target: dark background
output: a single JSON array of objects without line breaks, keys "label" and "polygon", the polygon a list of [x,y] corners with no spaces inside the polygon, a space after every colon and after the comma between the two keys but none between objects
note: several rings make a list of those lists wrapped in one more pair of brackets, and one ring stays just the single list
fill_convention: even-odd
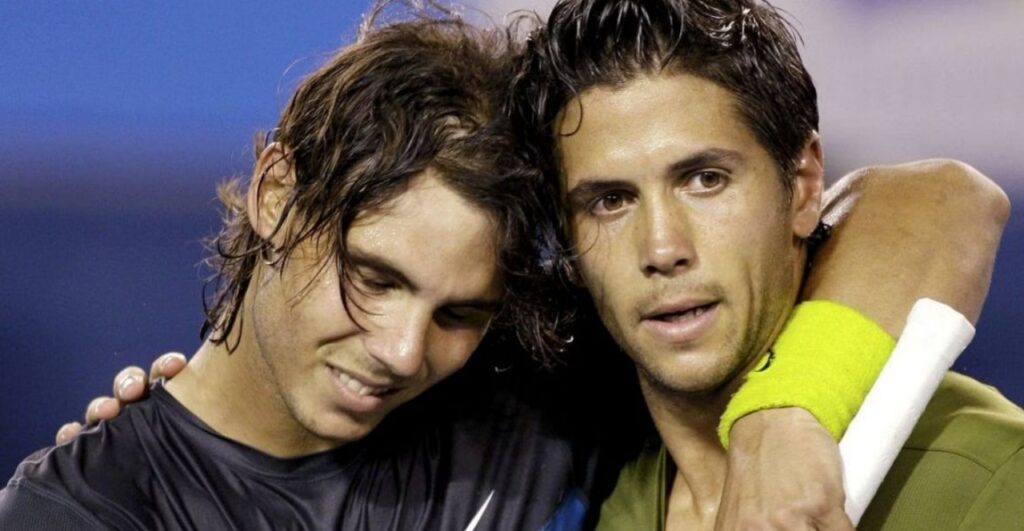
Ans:
[{"label": "dark background", "polygon": [[[304,2],[299,9],[279,3],[183,2],[31,2],[20,0],[0,5],[0,198],[0,462],[0,476],[7,478],[25,455],[50,443],[62,422],[79,418],[91,397],[109,393],[113,374],[130,363],[145,366],[159,353],[174,349],[190,354],[199,344],[202,238],[219,226],[213,192],[215,182],[250,171],[251,133],[271,126],[298,79],[351,37],[368,0]],[[940,156],[962,157],[998,181],[1019,204],[1024,198],[1021,140],[1020,40],[999,28],[1021,26],[1021,10],[1000,1],[978,25],[989,33],[962,35],[934,23],[947,17],[941,2],[925,3],[831,2],[829,7],[794,0],[782,3],[794,13],[807,42],[807,61],[822,93],[823,133],[832,177],[866,164]],[[1016,277],[1024,264],[1024,216],[1014,213],[1003,242],[988,303],[975,340],[956,367],[999,388],[1017,403],[1024,402],[1024,363],[1015,348],[1024,338],[1016,311],[1024,292]],[[877,42],[894,34],[912,44],[900,47],[902,63]],[[921,30],[891,22],[894,15],[921,22]],[[484,3],[491,13],[501,13],[515,2]],[[947,76],[942,71],[968,64],[975,70]],[[976,54],[951,60],[946,52],[953,48]],[[958,37],[971,44],[946,43]]]}]

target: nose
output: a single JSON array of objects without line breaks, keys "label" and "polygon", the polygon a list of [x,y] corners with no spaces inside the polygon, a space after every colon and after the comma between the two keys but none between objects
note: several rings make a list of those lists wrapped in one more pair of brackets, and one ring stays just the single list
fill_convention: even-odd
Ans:
[{"label": "nose", "polygon": [[400,315],[386,316],[382,323],[373,326],[366,331],[364,345],[369,355],[385,366],[388,371],[395,376],[409,378],[416,376],[422,369],[424,363],[430,323],[430,312],[413,311]]},{"label": "nose", "polygon": [[696,251],[690,224],[685,214],[675,207],[673,198],[666,198],[665,200],[651,202],[646,205],[641,221],[635,229],[641,233],[637,235],[636,241],[640,242],[640,266],[645,276],[660,275],[669,276],[690,268],[696,260]]}]

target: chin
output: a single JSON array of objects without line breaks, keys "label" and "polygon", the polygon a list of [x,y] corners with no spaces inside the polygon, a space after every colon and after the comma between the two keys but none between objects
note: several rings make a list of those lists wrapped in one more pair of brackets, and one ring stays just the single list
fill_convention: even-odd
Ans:
[{"label": "chin", "polygon": [[319,423],[318,425],[312,426],[310,431],[316,433],[318,437],[338,443],[345,444],[357,441],[369,435],[379,423],[379,420],[358,422],[348,418],[335,418],[326,423]]},{"label": "chin", "polygon": [[325,404],[321,403],[306,409],[296,417],[300,424],[310,436],[333,445],[346,444],[362,439],[372,432],[381,421],[381,417],[376,415],[356,416],[332,404]]},{"label": "chin", "polygon": [[675,375],[671,375],[666,377],[657,378],[657,385],[675,394],[702,395],[711,394],[719,390],[727,383],[720,378],[708,377],[702,377],[699,375],[692,375],[688,377],[681,378]]},{"label": "chin", "polygon": [[676,354],[670,358],[668,363],[653,364],[644,364],[641,371],[653,384],[669,392],[700,395],[714,393],[730,383],[735,372],[734,364],[727,363],[720,355],[696,353]]}]

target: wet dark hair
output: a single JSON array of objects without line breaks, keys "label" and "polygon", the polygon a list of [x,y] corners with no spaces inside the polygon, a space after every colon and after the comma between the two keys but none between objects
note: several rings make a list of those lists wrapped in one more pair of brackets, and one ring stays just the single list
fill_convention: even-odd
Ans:
[{"label": "wet dark hair", "polygon": [[549,172],[557,170],[553,158],[557,154],[556,121],[560,111],[576,96],[593,86],[620,86],[638,77],[661,72],[690,74],[712,81],[735,96],[739,113],[774,160],[787,190],[791,191],[791,177],[798,154],[818,127],[817,92],[797,50],[797,34],[778,10],[766,2],[754,0],[564,0],[557,3],[547,21],[531,35],[515,90],[516,110],[521,127],[547,133],[524,139],[533,142],[534,154],[546,160]]},{"label": "wet dark hair", "polygon": [[[259,259],[276,266],[284,263],[299,243],[311,239],[329,243],[342,277],[348,280],[349,262],[346,236],[358,214],[383,207],[406,190],[413,179],[430,168],[461,197],[488,213],[496,228],[498,257],[506,287],[506,298],[494,324],[503,325],[545,364],[562,347],[558,331],[564,319],[551,303],[550,277],[540,261],[544,237],[553,233],[549,220],[555,216],[550,202],[540,198],[542,175],[520,153],[506,113],[509,83],[514,71],[511,57],[518,51],[509,31],[474,27],[439,5],[406,7],[402,15],[412,19],[378,26],[377,22],[391,2],[378,3],[367,16],[356,41],[341,50],[300,84],[283,112],[271,138],[285,147],[297,181],[275,229],[285,240],[277,249],[256,234],[248,222],[243,184],[237,178],[218,190],[226,209],[222,230],[211,239],[209,264],[216,274],[207,285],[203,334],[215,342],[225,342],[238,322],[239,310]],[[258,135],[254,148],[257,158],[268,143],[267,135]],[[340,296],[350,312],[350,299],[345,292],[353,283],[346,280]],[[286,217],[297,221],[288,231],[282,229]]]}]

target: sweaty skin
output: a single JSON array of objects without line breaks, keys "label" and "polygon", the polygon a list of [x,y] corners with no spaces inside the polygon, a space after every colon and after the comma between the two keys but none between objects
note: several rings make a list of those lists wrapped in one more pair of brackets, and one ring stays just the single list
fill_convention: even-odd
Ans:
[{"label": "sweaty skin", "polygon": [[[745,289],[756,267],[743,264],[773,264],[751,235],[770,230],[775,214],[766,211],[755,215],[769,226],[740,222],[741,232],[721,233],[723,226],[761,206],[745,200],[753,173],[764,173],[764,156],[735,129],[729,130],[729,106],[693,106],[685,116],[671,115],[671,110],[685,107],[672,99],[686,93],[707,103],[723,96],[707,85],[665,89],[666,80],[648,81],[642,92],[638,81],[612,94],[593,91],[580,130],[563,140],[563,161],[570,197],[575,185],[597,180],[599,194],[583,198],[591,210],[576,215],[578,244],[592,254],[583,256],[584,275],[606,322],[638,363],[648,397],[662,395],[670,387],[700,391],[741,373],[749,359],[717,356],[714,352],[750,352],[737,345],[760,345],[775,329],[748,320],[764,286],[778,286],[778,281],[754,281],[752,292]],[[831,192],[826,220],[837,224],[837,235],[815,259],[815,270],[803,296],[810,298],[831,298],[860,310],[897,336],[907,309],[923,295],[943,301],[975,319],[987,290],[999,236],[1008,214],[1008,200],[996,186],[968,166],[944,161],[929,161],[913,165],[867,170],[844,180]],[[851,528],[842,510],[841,470],[831,437],[799,409],[752,414],[735,425],[729,455],[717,457],[715,441],[670,453],[684,460],[691,480],[675,484],[669,510],[669,526],[734,528],[753,523],[770,528]],[[674,268],[697,270],[708,263],[712,266],[675,288],[666,280],[660,288],[717,303],[713,313],[724,317],[682,341],[706,341],[720,346],[709,349],[699,342],[675,355],[659,355],[659,337],[631,322],[630,308],[643,308],[644,279],[640,276],[671,278]],[[668,414],[659,431],[710,434],[713,430],[680,428],[679,415]],[[789,215],[795,237],[807,235],[798,203]],[[753,330],[754,340],[729,341],[728,329]],[[680,163],[694,154],[709,154],[698,167]],[[647,400],[657,421],[664,399]],[[687,135],[680,123],[699,128],[701,135]],[[812,146],[799,165],[821,154]],[[740,161],[716,148],[748,154]],[[913,271],[917,279],[909,282],[898,271]],[[683,416],[695,420],[702,406]],[[735,240],[731,246],[719,245],[723,238]],[[718,415],[709,415],[709,428]]]},{"label": "sweaty skin", "polygon": [[[896,336],[902,328],[904,317],[913,301],[926,296],[948,303],[975,323],[989,286],[997,246],[1010,209],[1006,195],[997,185],[969,165],[949,160],[929,160],[898,165],[864,168],[841,178],[825,192],[823,219],[834,225],[833,235],[817,253],[804,286],[804,299],[832,299],[861,310]],[[835,521],[843,505],[838,454],[829,434],[806,412],[796,407],[763,411],[742,418],[732,427],[727,474],[719,512],[718,529],[738,529],[752,522],[769,522],[776,529],[792,528],[800,520]],[[123,405],[144,398],[149,379],[174,377],[185,367],[185,355],[173,352],[156,357],[148,372],[138,367],[128,367],[115,376],[112,396],[93,399],[84,417],[87,425],[116,416]],[[70,422],[57,431],[57,445],[72,439],[83,427],[79,422]],[[887,292],[891,297],[876,297]]]},{"label": "sweaty skin", "polygon": [[[926,297],[944,302],[976,323],[987,294],[999,241],[1010,212],[1009,199],[997,185],[969,165],[949,160],[929,160],[907,164],[862,169],[841,179],[826,192],[823,219],[835,228],[832,237],[817,251],[803,289],[803,299],[826,299],[841,302],[866,314],[897,338],[914,301]],[[719,515],[719,529],[738,529],[752,522],[775,521],[779,529],[791,529],[805,514],[819,521],[836,521],[844,499],[841,484],[833,480],[841,475],[841,465],[828,433],[805,410],[794,408],[767,410],[740,419],[731,430],[727,478]]]},{"label": "sweaty skin", "polygon": [[[818,251],[804,286],[804,299],[831,299],[847,304],[868,315],[896,336],[913,301],[926,296],[948,303],[975,323],[989,286],[997,246],[1010,209],[1006,195],[997,185],[969,165],[949,160],[929,160],[898,165],[864,168],[841,178],[825,192],[823,219],[835,227],[831,238]],[[733,426],[726,479],[719,512],[718,529],[738,529],[752,522],[767,522],[776,529],[792,528],[798,520],[833,521],[842,510],[843,501],[838,454],[830,435],[807,412],[795,407],[762,411],[742,418]],[[100,397],[91,402],[85,416],[87,425],[116,416],[124,404],[143,399],[150,379],[175,377],[185,366],[185,355],[173,352],[156,357],[148,372],[138,367],[128,367],[115,376],[112,397]],[[82,428],[82,424],[73,422],[63,425],[56,436],[58,445],[72,439]],[[888,292],[892,297],[875,297]]]},{"label": "sweaty skin", "polygon": [[[462,367],[481,340],[505,291],[494,242],[498,240],[490,215],[452,190],[439,175],[429,168],[411,180],[407,189],[378,209],[366,210],[356,217],[346,237],[351,268],[341,277],[323,238],[301,241],[285,262],[277,264],[258,263],[242,303],[237,338],[218,343],[207,339],[178,377],[167,383],[167,391],[220,435],[278,457],[294,457],[324,451],[365,437],[396,407],[411,400]],[[268,241],[291,229],[288,223],[277,233],[282,206],[291,195],[294,171],[274,144],[264,152],[271,171],[258,171],[248,193],[250,225]],[[347,312],[339,293],[344,289],[350,302]]]}]

